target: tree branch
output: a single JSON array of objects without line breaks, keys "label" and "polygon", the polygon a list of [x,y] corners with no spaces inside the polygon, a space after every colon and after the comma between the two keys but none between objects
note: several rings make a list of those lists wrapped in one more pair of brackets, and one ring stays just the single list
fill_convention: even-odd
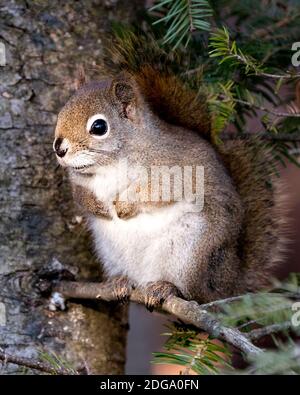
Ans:
[{"label": "tree branch", "polygon": [[274,141],[296,142],[300,141],[300,134],[297,132],[288,134],[282,133],[274,134],[276,133],[266,132],[259,132],[255,133],[247,132],[243,132],[242,134],[238,134],[230,132],[231,133],[222,133],[221,138],[222,139],[227,140],[246,139],[250,138],[254,136],[257,136],[263,139],[263,140]]},{"label": "tree branch", "polygon": [[[280,80],[278,79],[286,80],[295,78],[299,78],[300,76],[299,74],[295,73],[286,72],[286,74],[277,74],[269,73],[261,71],[258,71],[254,69],[253,71],[255,75],[259,77],[262,77],[274,79]],[[232,52],[233,51],[229,50],[230,55],[234,58],[238,60],[238,61],[246,66],[248,66],[248,64],[246,60],[241,56]]]},{"label": "tree branch", "polygon": [[[161,306],[162,310],[175,316],[183,321],[193,325],[214,337],[224,341],[240,350],[249,356],[257,355],[264,351],[254,345],[247,336],[236,329],[224,326],[210,313],[200,305],[193,301],[187,301],[175,296],[169,296]],[[61,294],[64,298],[87,299],[97,299],[107,301],[115,301],[116,299],[111,283],[68,282],[66,281],[60,281],[54,288],[54,292]],[[130,301],[144,305],[145,295],[142,289],[138,288],[131,291]]]},{"label": "tree branch", "polygon": [[257,329],[255,329],[248,333],[247,336],[251,341],[257,340],[263,337],[271,334],[280,332],[291,328],[292,324],[290,321],[286,321],[278,324],[275,324],[264,327]]},{"label": "tree branch", "polygon": [[277,111],[273,109],[268,108],[263,106],[243,100],[239,99],[233,99],[235,102],[249,107],[255,108],[264,112],[265,112],[269,113],[278,117],[300,117],[300,113],[292,113]]},{"label": "tree branch", "polygon": [[259,105],[255,103],[249,102],[245,100],[233,98],[233,99],[229,98],[224,95],[220,94],[222,95],[219,95],[219,98],[225,102],[229,100],[231,100],[239,104],[244,105],[248,107],[257,109],[261,111],[269,113],[276,116],[280,118],[287,117],[296,117],[296,118],[300,117],[300,112],[298,112],[292,113],[279,111]]},{"label": "tree branch", "polygon": [[49,374],[62,375],[70,375],[70,371],[61,367],[57,368],[55,368],[49,364],[42,362],[33,360],[29,358],[18,356],[8,354],[0,350],[0,360],[4,362],[5,363],[11,363],[32,369],[38,370]]}]

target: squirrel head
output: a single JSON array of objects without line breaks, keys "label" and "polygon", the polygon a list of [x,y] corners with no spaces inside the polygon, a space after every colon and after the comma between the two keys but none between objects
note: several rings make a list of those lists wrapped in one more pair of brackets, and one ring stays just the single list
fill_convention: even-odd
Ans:
[{"label": "squirrel head", "polygon": [[84,83],[70,99],[59,113],[53,146],[55,153],[60,164],[75,172],[86,173],[94,173],[99,166],[111,165],[119,160],[126,151],[124,147],[131,140],[134,133],[139,130],[145,105],[135,80],[128,73],[123,73],[115,78],[99,82]]}]

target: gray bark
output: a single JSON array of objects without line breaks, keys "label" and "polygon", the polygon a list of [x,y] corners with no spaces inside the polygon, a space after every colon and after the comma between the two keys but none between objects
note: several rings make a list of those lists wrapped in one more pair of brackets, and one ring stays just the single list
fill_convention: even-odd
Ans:
[{"label": "gray bark", "polygon": [[[112,19],[125,21],[133,17],[143,1],[58,1],[0,0],[0,40],[6,47],[7,65],[0,68],[0,222],[0,348],[10,354],[40,359],[40,352],[47,354],[53,352],[71,364],[75,369],[84,365],[90,373],[122,373],[124,368],[127,318],[127,310],[106,304],[88,304],[70,303],[67,312],[50,312],[47,308],[47,300],[41,297],[36,288],[40,268],[50,267],[57,260],[77,270],[80,278],[100,278],[99,267],[92,255],[91,243],[73,205],[65,174],[57,165],[51,148],[56,115],[74,87],[76,69],[79,64],[88,65],[87,75],[95,75],[94,64],[100,64],[103,53],[102,41],[110,27]],[[2,365],[2,373],[17,374],[23,370],[18,366],[9,363]]]}]

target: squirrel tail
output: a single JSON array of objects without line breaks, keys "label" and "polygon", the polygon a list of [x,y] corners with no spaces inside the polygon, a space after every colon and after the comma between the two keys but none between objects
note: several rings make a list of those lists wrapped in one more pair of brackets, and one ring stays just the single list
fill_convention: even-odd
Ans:
[{"label": "squirrel tail", "polygon": [[242,200],[245,210],[244,221],[238,245],[238,252],[243,270],[243,278],[237,292],[252,291],[259,289],[267,285],[270,278],[271,270],[281,261],[286,244],[285,205],[282,182],[275,172],[269,148],[257,137],[227,141],[216,143],[211,133],[211,122],[206,97],[193,90],[174,73],[174,60],[168,58],[162,51],[155,42],[147,42],[142,38],[129,33],[126,37],[118,40],[110,54],[109,70],[118,71],[126,71],[131,74],[136,81],[143,96],[154,112],[167,122],[193,130],[212,143],[219,153],[233,180]]},{"label": "squirrel tail", "polygon": [[287,244],[286,201],[283,182],[275,173],[269,148],[259,139],[255,137],[244,140],[236,140],[226,141],[218,147],[221,156],[235,183],[242,200],[245,209],[243,225],[238,244],[238,252],[243,272],[243,279],[238,287],[240,292],[253,291],[260,289],[268,285],[270,281],[270,276],[278,264],[282,261]]}]

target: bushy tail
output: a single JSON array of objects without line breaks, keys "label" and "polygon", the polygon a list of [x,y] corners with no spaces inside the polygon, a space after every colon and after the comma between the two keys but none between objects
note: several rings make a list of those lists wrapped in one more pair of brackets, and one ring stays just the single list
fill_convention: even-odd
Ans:
[{"label": "bushy tail", "polygon": [[262,141],[254,137],[252,139],[228,141],[218,147],[220,153],[235,183],[244,205],[245,211],[244,221],[239,241],[239,254],[244,272],[243,279],[239,285],[240,291],[254,291],[265,286],[269,283],[272,270],[281,262],[286,243],[286,213],[284,189],[281,179],[275,174],[269,149]]}]

